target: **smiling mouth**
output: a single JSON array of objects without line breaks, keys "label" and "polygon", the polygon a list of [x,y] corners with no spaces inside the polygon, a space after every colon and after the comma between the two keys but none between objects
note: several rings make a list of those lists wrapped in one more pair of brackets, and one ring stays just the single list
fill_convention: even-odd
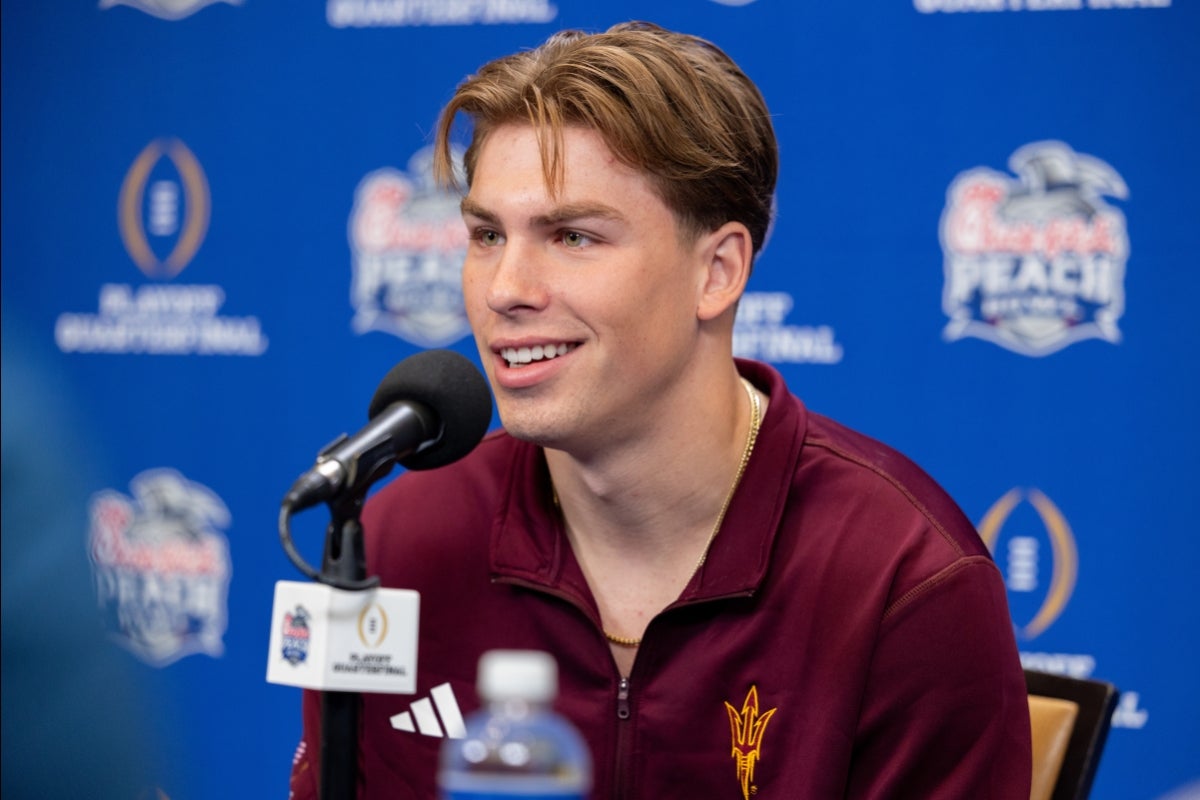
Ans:
[{"label": "smiling mouth", "polygon": [[510,368],[516,368],[540,361],[552,359],[565,354],[574,348],[575,344],[560,343],[556,344],[537,345],[530,347],[509,347],[500,349],[500,355]]}]

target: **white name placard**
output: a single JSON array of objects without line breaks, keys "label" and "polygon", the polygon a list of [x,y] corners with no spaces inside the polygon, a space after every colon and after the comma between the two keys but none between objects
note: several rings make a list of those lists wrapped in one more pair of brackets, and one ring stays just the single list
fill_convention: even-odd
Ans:
[{"label": "white name placard", "polygon": [[417,638],[419,614],[419,595],[416,591],[379,588],[361,591],[344,591],[319,583],[280,581],[276,584],[272,616],[267,673],[267,682],[320,690],[399,694],[416,693]]}]

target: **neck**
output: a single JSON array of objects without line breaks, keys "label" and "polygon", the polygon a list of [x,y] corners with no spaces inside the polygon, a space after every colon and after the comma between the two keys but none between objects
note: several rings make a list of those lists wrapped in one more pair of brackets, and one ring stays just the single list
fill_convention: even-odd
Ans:
[{"label": "neck", "polygon": [[[711,395],[723,398],[729,412],[714,419],[709,431],[691,437],[682,452],[664,447],[661,437],[653,437],[650,448],[642,447],[640,457],[608,461],[625,469],[601,469],[559,450],[545,453],[557,489],[567,537],[594,596],[602,629],[622,675],[629,673],[648,621],[677,598],[702,567],[751,454],[764,411],[765,397],[735,377],[730,391],[709,391]],[[666,453],[667,457],[651,458],[644,454]]]},{"label": "neck", "polygon": [[[622,445],[583,457],[566,451],[546,449],[546,459],[567,527],[577,553],[592,548],[617,547],[627,558],[631,553],[680,552],[679,546],[695,539],[707,538],[743,456],[751,422],[751,403],[736,373],[732,369],[717,391],[710,386],[694,393],[684,404],[693,414],[673,414],[668,410],[648,414],[641,435]],[[760,395],[761,412],[765,412],[765,398]]]}]

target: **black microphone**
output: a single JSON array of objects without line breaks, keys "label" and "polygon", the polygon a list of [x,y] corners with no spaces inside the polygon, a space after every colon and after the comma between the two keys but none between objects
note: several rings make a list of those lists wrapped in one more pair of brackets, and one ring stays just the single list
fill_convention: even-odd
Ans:
[{"label": "black microphone", "polygon": [[467,358],[451,350],[428,350],[416,354],[395,365],[381,381],[368,410],[369,423],[351,437],[344,434],[320,452],[314,466],[293,483],[282,504],[293,512],[346,493],[363,493],[398,462],[410,470],[433,469],[465,457],[481,440],[491,422],[492,399],[485,378]]}]

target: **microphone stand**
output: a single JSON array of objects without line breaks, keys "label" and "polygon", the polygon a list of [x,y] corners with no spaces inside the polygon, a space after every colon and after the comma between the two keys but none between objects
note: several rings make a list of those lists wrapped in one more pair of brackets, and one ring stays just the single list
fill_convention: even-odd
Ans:
[{"label": "microphone stand", "polygon": [[[430,350],[406,359],[389,373],[375,393],[369,412],[372,422],[352,439],[344,434],[321,451],[316,466],[301,476],[285,496],[280,508],[279,535],[287,557],[305,576],[339,590],[359,591],[380,585],[379,577],[366,578],[365,549],[360,518],[369,485],[389,472],[396,461],[412,469],[428,469],[463,457],[482,439],[492,414],[492,403],[485,379],[465,357],[449,350]],[[323,690],[322,697],[320,800],[357,800],[361,693]],[[321,571],[314,570],[295,548],[290,531],[290,515],[314,504],[325,498],[331,512]],[[445,439],[445,426],[462,428],[462,435]],[[404,457],[424,459],[405,462]]]},{"label": "microphone stand", "polygon": [[[357,692],[323,691],[322,708],[320,800],[356,800],[358,781],[358,746],[361,697]],[[335,586],[363,583],[366,573],[363,534],[360,518],[364,497],[352,492],[348,497],[336,496],[328,502],[331,513],[319,581]]]},{"label": "microphone stand", "polygon": [[[336,493],[327,502],[332,516],[328,525],[321,572],[316,570],[306,562],[295,546],[290,532],[290,518],[302,497],[293,490],[285,497],[280,509],[279,533],[283,547],[290,560],[303,574],[316,581],[344,591],[361,591],[379,586],[379,577],[366,578],[365,549],[360,518],[366,492],[365,487],[345,493]],[[358,783],[358,747],[361,698],[359,692],[323,691],[320,760],[320,800],[356,800]]]}]

